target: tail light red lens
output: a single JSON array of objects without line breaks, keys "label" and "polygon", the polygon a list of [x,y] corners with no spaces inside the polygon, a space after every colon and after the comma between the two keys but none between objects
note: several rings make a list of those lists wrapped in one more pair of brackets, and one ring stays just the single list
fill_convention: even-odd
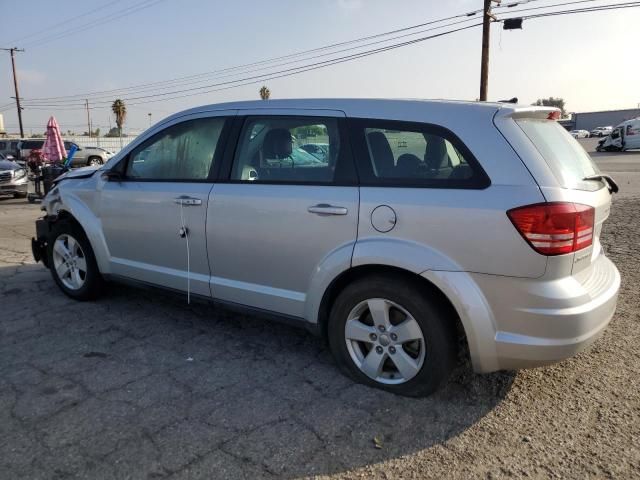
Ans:
[{"label": "tail light red lens", "polygon": [[571,253],[590,246],[593,242],[595,211],[593,207],[574,203],[557,202],[538,204],[515,208],[506,213],[518,231],[534,250],[547,256]]}]

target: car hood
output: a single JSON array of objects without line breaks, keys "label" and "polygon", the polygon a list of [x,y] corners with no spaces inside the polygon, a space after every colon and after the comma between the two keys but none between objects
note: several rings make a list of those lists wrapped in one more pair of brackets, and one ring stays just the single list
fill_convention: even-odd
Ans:
[{"label": "car hood", "polygon": [[101,167],[97,166],[89,166],[85,167],[79,168],[72,170],[70,170],[57,177],[56,181],[65,179],[82,178],[86,178],[91,176]]},{"label": "car hood", "polygon": [[9,160],[3,160],[0,160],[0,170],[13,170],[21,168],[24,168],[20,166],[20,165],[13,161]]}]

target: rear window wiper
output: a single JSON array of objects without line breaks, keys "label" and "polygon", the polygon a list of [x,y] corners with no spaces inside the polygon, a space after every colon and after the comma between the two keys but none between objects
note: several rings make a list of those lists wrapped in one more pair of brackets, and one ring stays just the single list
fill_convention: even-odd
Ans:
[{"label": "rear window wiper", "polygon": [[602,174],[595,174],[583,178],[583,181],[595,180],[598,181],[604,181],[610,193],[616,193],[620,190],[617,184],[610,175]]}]

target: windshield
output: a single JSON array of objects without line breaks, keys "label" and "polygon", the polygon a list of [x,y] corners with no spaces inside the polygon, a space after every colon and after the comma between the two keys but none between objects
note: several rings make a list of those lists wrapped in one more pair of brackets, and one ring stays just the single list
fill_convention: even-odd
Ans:
[{"label": "windshield", "polygon": [[594,182],[584,182],[583,178],[599,173],[599,170],[589,155],[579,143],[560,125],[555,121],[538,119],[524,118],[515,120],[545,160],[560,184],[564,187],[585,190],[594,190]]}]

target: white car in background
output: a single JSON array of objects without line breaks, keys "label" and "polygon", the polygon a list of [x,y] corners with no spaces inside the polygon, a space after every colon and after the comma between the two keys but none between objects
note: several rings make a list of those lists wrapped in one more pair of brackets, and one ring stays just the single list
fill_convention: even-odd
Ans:
[{"label": "white car in background", "polygon": [[607,136],[612,133],[613,129],[613,126],[605,126],[603,127],[596,127],[595,129],[591,130],[590,135],[593,137],[602,137]]},{"label": "white car in background", "polygon": [[590,134],[589,131],[585,130],[571,130],[569,133],[575,138],[589,138]]}]

